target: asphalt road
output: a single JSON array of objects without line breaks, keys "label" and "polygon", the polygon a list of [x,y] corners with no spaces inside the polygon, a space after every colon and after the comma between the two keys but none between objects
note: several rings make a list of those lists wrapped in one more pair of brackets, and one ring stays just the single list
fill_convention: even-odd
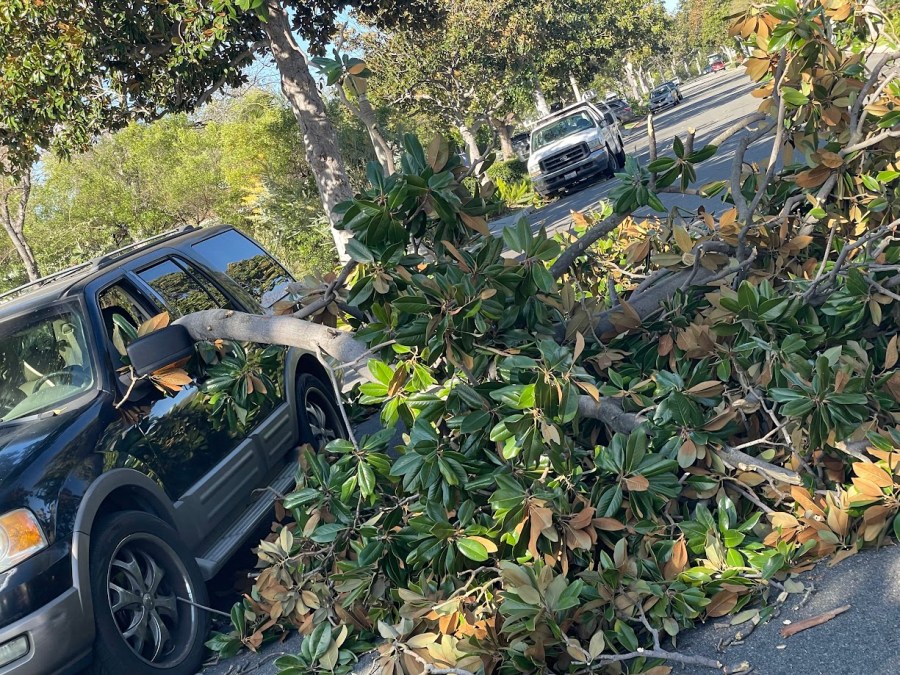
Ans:
[{"label": "asphalt road", "polygon": [[[659,156],[672,155],[672,141],[677,134],[683,141],[690,127],[696,130],[694,148],[699,149],[724,129],[757,110],[760,101],[749,94],[755,86],[745,75],[742,68],[709,74],[682,87],[684,98],[680,105],[662,112],[654,117]],[[571,225],[570,211],[591,212],[607,196],[615,184],[615,179],[609,179],[578,189],[527,215],[529,222],[536,228],[544,224],[550,232],[566,231]],[[697,185],[729,177],[731,168],[731,151],[737,143],[738,134],[723,145],[714,157],[698,166]],[[694,213],[702,203],[708,211],[717,211],[724,208],[720,198],[706,199],[693,196],[666,194],[660,197],[666,208],[677,207]],[[649,153],[646,125],[642,122],[623,136],[627,153],[646,163]],[[747,161],[765,163],[771,148],[771,135],[753,145],[745,156]],[[498,232],[504,227],[514,224],[520,215],[515,214],[490,222],[491,231]],[[647,215],[655,212],[645,208],[638,214]]]}]

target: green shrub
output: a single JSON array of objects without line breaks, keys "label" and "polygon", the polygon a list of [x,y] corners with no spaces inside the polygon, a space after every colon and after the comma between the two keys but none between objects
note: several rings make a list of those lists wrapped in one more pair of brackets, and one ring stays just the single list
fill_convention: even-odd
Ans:
[{"label": "green shrub", "polygon": [[519,182],[528,179],[527,164],[520,159],[516,158],[509,160],[496,162],[488,168],[487,173],[488,177],[497,184],[498,179],[510,184]]}]

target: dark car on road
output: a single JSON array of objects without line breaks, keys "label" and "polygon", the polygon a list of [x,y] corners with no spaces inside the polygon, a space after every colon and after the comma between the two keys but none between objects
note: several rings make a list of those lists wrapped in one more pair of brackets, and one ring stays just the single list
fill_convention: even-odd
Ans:
[{"label": "dark car on road", "polygon": [[606,105],[610,108],[619,120],[623,123],[628,123],[633,121],[637,118],[630,105],[626,100],[619,98],[605,100]]},{"label": "dark car on road", "polygon": [[49,675],[82,670],[108,675],[194,675],[204,655],[207,621],[205,584],[270,513],[274,496],[292,488],[298,466],[296,449],[305,443],[317,447],[345,433],[327,371],[313,354],[275,346],[222,341],[194,343],[183,327],[166,319],[215,308],[263,314],[282,298],[292,280],[286,269],[252,240],[229,226],[184,229],[145,241],[0,296],[0,674]]},{"label": "dark car on road", "polygon": [[651,91],[648,105],[650,112],[655,112],[678,105],[681,99],[678,89],[670,83],[664,83]]}]

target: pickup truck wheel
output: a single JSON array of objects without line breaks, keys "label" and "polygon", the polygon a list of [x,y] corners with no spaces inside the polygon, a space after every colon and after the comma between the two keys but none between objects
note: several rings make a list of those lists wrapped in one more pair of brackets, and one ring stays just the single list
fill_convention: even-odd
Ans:
[{"label": "pickup truck wheel", "polygon": [[156,516],[136,511],[116,512],[98,523],[92,536],[90,559],[91,587],[96,627],[94,662],[90,671],[95,675],[109,675],[126,672],[132,675],[192,675],[198,671],[204,655],[208,619],[205,611],[196,606],[207,604],[207,590],[196,561],[173,528]]},{"label": "pickup truck wheel", "polygon": [[618,154],[612,152],[607,146],[608,165],[607,163],[606,174],[607,178],[613,178],[615,173],[621,171],[621,163],[620,165]]},{"label": "pickup truck wheel", "polygon": [[300,428],[300,443],[312,445],[316,450],[320,450],[330,441],[346,437],[343,419],[331,393],[332,388],[311,374],[305,373],[298,377],[296,390],[298,419]]}]

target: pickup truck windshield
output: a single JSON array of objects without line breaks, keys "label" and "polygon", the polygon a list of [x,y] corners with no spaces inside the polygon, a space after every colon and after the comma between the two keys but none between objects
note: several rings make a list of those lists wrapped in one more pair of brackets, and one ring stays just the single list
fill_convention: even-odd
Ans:
[{"label": "pickup truck windshield", "polygon": [[587,112],[581,111],[560,119],[534,131],[532,135],[532,152],[553,142],[580,131],[596,127],[595,123]]},{"label": "pickup truck windshield", "polygon": [[76,306],[66,304],[47,308],[21,316],[0,320],[0,423],[6,422],[60,408],[68,401],[93,387],[96,380],[81,312]]},{"label": "pickup truck windshield", "polygon": [[668,94],[670,90],[668,86],[662,86],[651,91],[651,98],[661,98]]}]

